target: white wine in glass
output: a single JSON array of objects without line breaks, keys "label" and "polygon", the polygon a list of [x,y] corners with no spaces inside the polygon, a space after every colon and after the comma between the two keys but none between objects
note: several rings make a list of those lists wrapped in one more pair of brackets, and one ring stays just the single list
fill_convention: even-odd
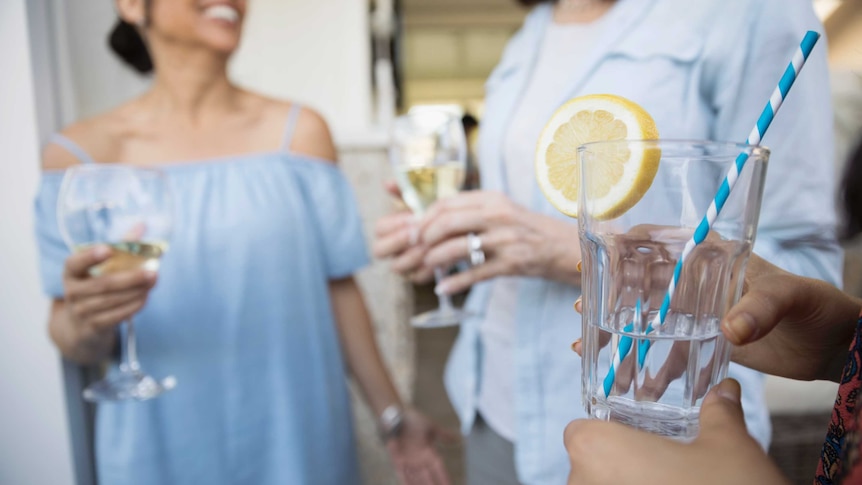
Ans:
[{"label": "white wine in glass", "polygon": [[[108,259],[90,269],[90,275],[95,277],[118,272],[139,270],[158,271],[162,257],[167,250],[172,224],[172,199],[169,185],[164,174],[158,170],[138,168],[114,164],[91,164],[73,167],[67,170],[61,186],[58,205],[58,226],[66,243],[74,252],[83,251],[98,245],[108,246],[112,252]],[[146,374],[138,361],[134,322],[129,318],[125,323],[125,337],[122,341],[122,358],[117,372],[109,372],[105,378],[88,386],[83,393],[87,401],[137,400],[151,399],[176,386],[176,380],[170,376],[159,381]]]},{"label": "white wine in glass", "polygon": [[[154,241],[150,242],[138,241],[126,241],[122,242],[101,244],[108,247],[112,250],[111,256],[105,261],[91,268],[90,275],[95,276],[117,272],[141,269],[157,272],[160,266],[161,257],[168,250],[168,243],[164,241]],[[74,248],[75,252],[87,250],[99,244],[86,244]]]},{"label": "white wine in glass", "polygon": [[[455,195],[461,190],[466,177],[467,144],[460,118],[444,111],[422,110],[398,117],[393,124],[390,157],[398,185],[405,203],[417,216],[421,216],[437,200]],[[432,328],[458,325],[466,315],[463,310],[455,307],[448,295],[439,295],[437,309],[416,316],[410,321],[415,327]],[[435,278],[438,282],[444,275],[444,268],[435,268]]]},{"label": "white wine in glass", "polygon": [[436,200],[451,196],[459,192],[465,180],[465,168],[459,161],[452,161],[433,167],[408,167],[397,170],[396,179],[404,201],[411,210],[418,215],[423,214]]}]

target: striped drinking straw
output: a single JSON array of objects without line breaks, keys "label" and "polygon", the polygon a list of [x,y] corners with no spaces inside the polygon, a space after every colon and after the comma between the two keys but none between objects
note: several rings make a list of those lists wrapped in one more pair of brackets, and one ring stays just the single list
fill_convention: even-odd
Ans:
[{"label": "striped drinking straw", "polygon": [[[687,242],[677,263],[666,294],[658,313],[646,329],[645,334],[651,333],[655,327],[663,325],[686,258],[707,236],[713,223],[722,209],[744,166],[749,157],[748,153],[744,151],[738,156],[728,172],[706,214],[696,229],[692,238]],[[808,31],[802,41],[769,100],[746,141],[747,145],[758,146],[820,37],[820,33]],[[610,395],[618,368],[631,350],[633,339],[625,335],[620,338],[611,367],[603,382],[603,389],[606,397]],[[648,341],[642,341],[638,346],[638,368],[642,367],[650,345]],[[630,325],[623,330],[631,331],[634,327]]]}]

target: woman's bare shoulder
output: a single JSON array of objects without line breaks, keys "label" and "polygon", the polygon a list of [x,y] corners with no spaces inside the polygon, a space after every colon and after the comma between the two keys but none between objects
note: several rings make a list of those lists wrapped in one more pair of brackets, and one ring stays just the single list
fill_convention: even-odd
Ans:
[{"label": "woman's bare shoulder", "polygon": [[[124,127],[128,124],[130,102],[101,114],[74,122],[61,130],[60,134],[79,147],[91,160],[100,161],[107,161],[116,159],[119,154]],[[77,155],[58,143],[49,142],[42,151],[42,168],[48,170],[64,169],[84,162]]]},{"label": "woman's bare shoulder", "polygon": [[298,102],[270,98],[255,94],[265,117],[273,123],[277,124],[283,133],[288,124],[291,111],[297,106],[302,107],[294,126],[289,148],[292,153],[308,156],[328,161],[335,162],[337,158],[337,154],[328,125],[322,115],[314,109]]}]

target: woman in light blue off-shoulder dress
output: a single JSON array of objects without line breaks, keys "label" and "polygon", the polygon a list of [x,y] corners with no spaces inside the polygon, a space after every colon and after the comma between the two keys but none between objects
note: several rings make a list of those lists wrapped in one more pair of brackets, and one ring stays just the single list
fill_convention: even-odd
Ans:
[{"label": "woman in light blue off-shoulder dress", "polygon": [[[179,386],[153,400],[100,403],[95,438],[99,484],[322,484],[359,483],[346,374],[353,375],[373,411],[386,417],[379,424],[398,475],[407,483],[447,483],[446,473],[435,450],[435,427],[418,412],[402,405],[377,351],[368,314],[352,274],[368,261],[353,190],[334,163],[335,153],[325,123],[315,112],[292,103],[274,101],[236,88],[227,80],[226,63],[239,42],[245,1],[221,2],[202,8],[196,0],[156,0],[116,3],[122,19],[111,36],[112,47],[138,71],[156,70],[151,91],[105,114],[69,126],[44,149],[44,173],[36,203],[37,229],[44,289],[54,299],[48,328],[62,355],[81,364],[110,362],[117,344],[117,325],[135,313],[141,358],[152,376],[175,375]],[[174,231],[158,276],[141,270],[89,277],[88,268],[109,256],[97,248],[72,255],[58,233],[56,207],[63,168],[88,163],[116,163],[163,168],[174,193]]]}]

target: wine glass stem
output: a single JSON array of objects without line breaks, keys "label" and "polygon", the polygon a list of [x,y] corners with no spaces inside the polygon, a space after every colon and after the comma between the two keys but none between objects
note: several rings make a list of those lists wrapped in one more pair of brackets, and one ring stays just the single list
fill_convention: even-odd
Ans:
[{"label": "wine glass stem", "polygon": [[[439,310],[444,313],[453,311],[454,307],[451,298],[448,294],[438,294],[438,302]],[[439,283],[445,276],[443,269],[437,266],[434,271],[436,283],[440,284]]]},{"label": "wine glass stem", "polygon": [[135,333],[133,318],[129,317],[125,322],[126,330],[126,337],[123,344],[122,359],[120,370],[124,372],[138,372],[140,368],[137,356],[136,336]]}]

